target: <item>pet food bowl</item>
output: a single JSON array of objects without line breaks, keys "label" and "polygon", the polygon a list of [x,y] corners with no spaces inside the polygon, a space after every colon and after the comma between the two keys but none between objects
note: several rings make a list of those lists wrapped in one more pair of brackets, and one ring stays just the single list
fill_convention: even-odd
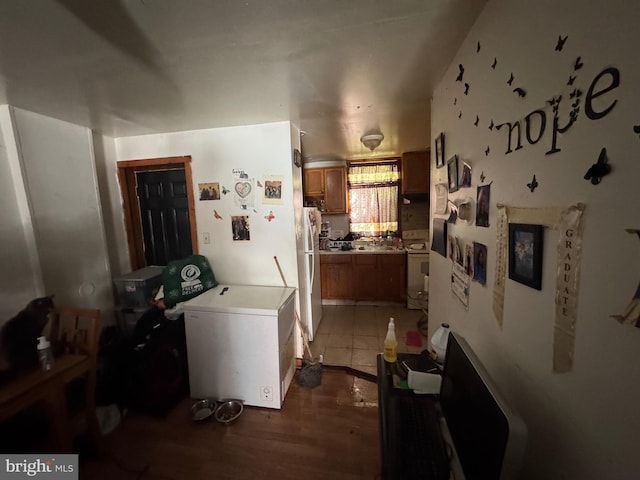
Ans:
[{"label": "pet food bowl", "polygon": [[234,421],[242,414],[243,410],[243,402],[239,400],[235,400],[231,399],[222,401],[215,412],[215,417],[217,421],[223,423],[227,425]]},{"label": "pet food bowl", "polygon": [[196,402],[192,405],[191,410],[191,416],[192,420],[197,422],[202,421],[208,418],[215,413],[217,409],[217,405],[215,401],[207,399],[203,399]]}]

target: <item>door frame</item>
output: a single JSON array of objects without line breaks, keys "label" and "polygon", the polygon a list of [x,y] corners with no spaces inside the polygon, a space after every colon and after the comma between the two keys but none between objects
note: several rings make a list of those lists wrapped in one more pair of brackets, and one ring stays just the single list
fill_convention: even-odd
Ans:
[{"label": "door frame", "polygon": [[194,254],[198,254],[197,228],[195,214],[195,203],[192,179],[191,156],[178,156],[174,157],[153,158],[117,161],[117,172],[120,188],[126,233],[131,267],[133,271],[145,267],[146,263],[144,252],[144,242],[140,212],[140,208],[136,188],[136,173],[142,171],[161,171],[183,169],[185,174],[187,196],[192,248]]}]

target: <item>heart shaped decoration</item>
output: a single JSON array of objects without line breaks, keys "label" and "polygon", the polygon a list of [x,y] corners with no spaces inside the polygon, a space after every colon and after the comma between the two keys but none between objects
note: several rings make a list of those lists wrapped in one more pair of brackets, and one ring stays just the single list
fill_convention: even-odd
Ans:
[{"label": "heart shaped decoration", "polygon": [[235,190],[238,195],[242,198],[246,198],[250,193],[252,188],[250,183],[248,182],[237,182],[235,185]]}]

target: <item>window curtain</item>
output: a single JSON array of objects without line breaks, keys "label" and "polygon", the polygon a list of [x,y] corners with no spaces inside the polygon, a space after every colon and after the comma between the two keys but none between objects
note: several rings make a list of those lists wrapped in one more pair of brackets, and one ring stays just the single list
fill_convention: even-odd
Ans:
[{"label": "window curtain", "polygon": [[382,163],[373,165],[353,165],[348,168],[348,181],[350,197],[350,215],[351,231],[365,235],[378,236],[384,234],[388,231],[398,231],[398,182],[399,176],[397,163]]}]

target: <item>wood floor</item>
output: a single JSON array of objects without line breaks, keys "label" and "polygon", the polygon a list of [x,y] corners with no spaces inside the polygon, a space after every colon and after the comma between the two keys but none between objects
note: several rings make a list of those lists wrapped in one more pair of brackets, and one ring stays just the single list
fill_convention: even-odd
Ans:
[{"label": "wood floor", "polygon": [[160,419],[134,414],[127,415],[115,431],[106,437],[108,454],[80,461],[80,479],[234,479],[303,480],[322,479],[380,479],[380,456],[376,383],[342,371],[323,368],[322,384],[312,389],[298,386],[294,378],[281,411],[247,406],[241,417],[229,427],[210,419],[195,424],[188,416],[192,400],[184,399],[166,418]]}]

